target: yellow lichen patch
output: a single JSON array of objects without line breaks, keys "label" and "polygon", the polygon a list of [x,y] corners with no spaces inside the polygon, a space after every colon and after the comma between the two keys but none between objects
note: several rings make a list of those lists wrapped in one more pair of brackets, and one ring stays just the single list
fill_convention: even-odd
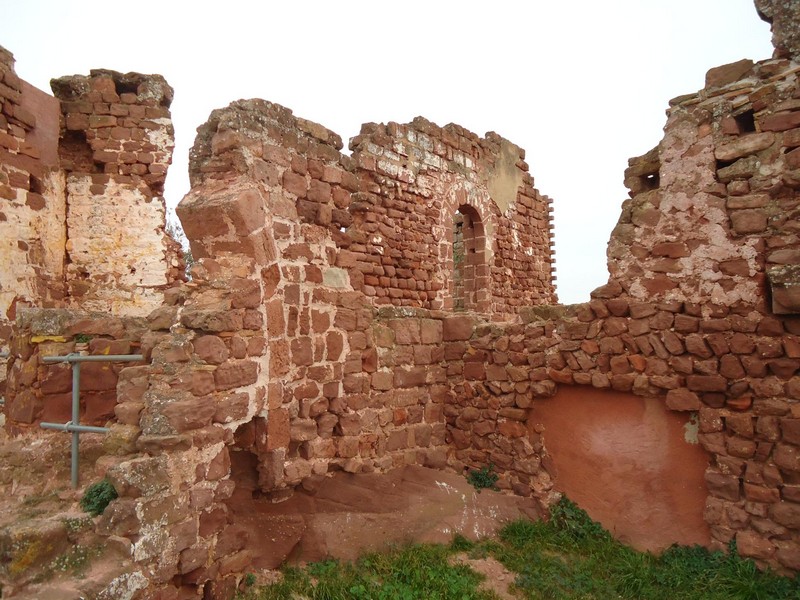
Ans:
[{"label": "yellow lichen patch", "polygon": [[30,338],[31,343],[37,344],[50,341],[51,342],[56,342],[63,343],[67,341],[66,337],[58,335],[35,335]]},{"label": "yellow lichen patch", "polygon": [[43,543],[41,540],[35,540],[25,546],[25,547],[15,558],[8,567],[9,575],[16,576],[24,572],[36,563],[42,555],[45,555],[51,551],[52,547]]}]

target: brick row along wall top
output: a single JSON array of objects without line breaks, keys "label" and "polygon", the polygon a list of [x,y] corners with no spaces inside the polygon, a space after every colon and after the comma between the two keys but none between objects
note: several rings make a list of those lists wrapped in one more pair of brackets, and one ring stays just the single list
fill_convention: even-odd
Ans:
[{"label": "brick row along wall top", "polygon": [[80,305],[83,309],[144,316],[163,302],[162,289],[182,276],[181,248],[164,233],[165,209],[161,195],[173,145],[172,126],[168,107],[173,93],[162,77],[94,70],[91,76],[67,77],[52,81],[56,99],[20,80],[14,72],[12,55],[0,47],[0,197],[3,201],[0,219],[0,347],[7,345],[17,305],[46,307]]}]

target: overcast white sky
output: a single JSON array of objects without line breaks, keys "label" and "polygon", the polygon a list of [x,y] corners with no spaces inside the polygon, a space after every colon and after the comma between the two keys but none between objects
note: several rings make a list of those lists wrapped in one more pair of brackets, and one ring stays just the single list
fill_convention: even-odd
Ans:
[{"label": "overcast white sky", "polygon": [[213,110],[240,98],[260,97],[290,107],[296,115],[324,124],[347,140],[359,132],[361,122],[407,122],[419,114],[441,125],[455,122],[479,134],[493,130],[524,148],[537,189],[554,199],[558,290],[562,303],[585,302],[591,290],[607,281],[605,247],[627,193],[622,184],[627,158],[645,153],[660,141],[669,98],[701,89],[707,69],[744,58],[767,59],[772,53],[768,24],[759,21],[751,0],[589,0],[470,1],[405,0],[401,2],[338,0],[188,2],[140,0],[136,2],[47,0],[0,0],[0,44],[15,54],[17,74],[48,93],[50,78],[102,68],[163,74],[176,91],[172,109],[176,132],[176,153],[166,186],[167,203],[173,207],[188,190],[187,157],[197,128]]}]

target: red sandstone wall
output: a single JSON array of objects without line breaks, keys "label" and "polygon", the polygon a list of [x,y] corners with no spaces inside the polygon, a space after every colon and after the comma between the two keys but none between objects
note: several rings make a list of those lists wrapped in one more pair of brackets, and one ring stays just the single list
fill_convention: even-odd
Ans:
[{"label": "red sandstone wall", "polygon": [[0,200],[0,329],[0,347],[5,346],[10,336],[10,323],[15,318],[17,305],[45,304],[59,301],[64,296],[63,273],[65,234],[65,208],[63,194],[63,180],[57,174],[58,104],[56,100],[22,81],[15,74],[13,56],[0,46]]},{"label": "red sandstone wall", "polygon": [[365,216],[356,220],[350,248],[364,277],[365,293],[379,304],[387,303],[453,310],[453,221],[457,208],[467,205],[480,221],[478,248],[479,258],[468,276],[478,292],[467,308],[501,317],[516,314],[521,306],[556,303],[552,273],[550,201],[534,188],[523,150],[491,132],[484,139],[454,124],[442,128],[419,117],[409,124],[365,125],[350,145],[363,184]]},{"label": "red sandstone wall", "polygon": [[66,77],[52,82],[58,100],[20,80],[14,73],[12,55],[0,47],[0,99],[3,105],[0,126],[0,192],[4,201],[0,219],[0,301],[0,346],[7,341],[17,306],[63,306],[74,304],[86,309],[144,316],[163,301],[163,290],[183,275],[180,247],[164,233],[163,185],[173,146],[173,133],[168,107],[173,93],[161,76],[124,75],[110,71],[94,71],[90,77]]},{"label": "red sandstone wall", "polygon": [[660,399],[636,397],[632,394],[579,386],[561,386],[553,398],[537,400],[533,405],[528,424],[532,432],[539,432],[543,437],[556,490],[567,495],[620,540],[641,550],[660,551],[675,543],[686,545],[709,545],[711,538],[703,514],[707,493],[704,477],[710,458],[697,441],[697,422],[685,414],[669,411]]},{"label": "red sandstone wall", "polygon": [[117,314],[146,315],[163,302],[163,290],[183,276],[180,246],[165,233],[165,204],[161,196],[174,145],[174,135],[169,108],[173,94],[172,88],[158,75],[125,74],[104,70],[93,70],[89,76],[70,76],[53,80],[51,86],[60,103],[62,118],[59,149],[60,163],[66,177],[67,260],[65,278],[72,303],[89,310],[104,310]]},{"label": "red sandstone wall", "polygon": [[[524,308],[513,303],[511,276],[526,282],[528,305],[547,302],[546,203],[532,188],[520,150],[490,134],[483,140],[453,125],[441,129],[421,119],[407,125],[367,125],[353,143],[354,157],[342,156],[339,136],[264,101],[243,101],[216,112],[201,130],[192,154],[192,189],[179,210],[198,258],[194,281],[167,295],[166,304],[152,313],[142,344],[152,364],[121,372],[113,436],[122,457],[109,473],[121,495],[101,523],[103,532],[130,538],[133,558],[153,588],[226,597],[250,563],[224,505],[236,485],[229,466],[237,453],[252,453],[260,488],[277,500],[310,475],[337,469],[369,471],[416,463],[464,469],[494,464],[500,487],[550,503],[557,489],[572,489],[595,515],[609,500],[581,492],[579,463],[606,459],[609,444],[615,457],[635,452],[641,488],[627,487],[625,500],[634,513],[652,502],[652,490],[665,490],[663,519],[644,530],[616,520],[618,531],[645,547],[661,547],[673,541],[707,541],[697,516],[702,512],[713,547],[722,549],[734,538],[741,553],[781,569],[800,570],[800,508],[797,421],[800,375],[800,332],[791,293],[791,267],[797,263],[795,126],[800,124],[796,71],[789,61],[777,59],[754,65],[744,62],[711,71],[703,92],[673,100],[663,143],[648,155],[633,160],[625,178],[632,193],[609,245],[610,281],[581,306]],[[486,316],[424,310],[448,305],[449,270],[422,262],[423,253],[449,261],[452,209],[462,205],[484,239],[485,278],[487,294],[474,299]],[[586,431],[587,453],[575,458],[575,430],[583,412],[572,409],[570,395],[593,396],[595,389],[622,396],[633,409],[613,421],[613,428],[636,422],[642,406],[660,416],[650,421],[666,436],[625,437],[636,448],[615,446],[594,420]],[[655,407],[697,414],[699,446],[688,451],[679,439],[683,417]],[[708,495],[670,492],[664,480],[674,478],[676,455],[692,467],[677,483],[697,492],[700,469]],[[510,248],[522,234],[528,235],[530,255]],[[515,313],[519,320],[498,324],[490,320]],[[669,532],[661,525],[671,518],[679,525]]]},{"label": "red sandstone wall", "polygon": [[[523,305],[555,302],[551,265],[549,200],[534,189],[521,150],[493,133],[482,139],[454,125],[442,129],[420,118],[408,125],[368,126],[352,141],[353,158],[341,154],[341,138],[322,126],[294,117],[288,109],[263,101],[241,101],[215,112],[200,130],[192,155],[192,183],[219,189],[217,203],[225,204],[221,186],[235,179],[269,201],[273,218],[259,216],[240,202],[239,215],[197,218],[190,213],[199,203],[200,193],[192,191],[177,209],[197,257],[236,247],[235,236],[249,237],[247,252],[254,257],[270,250],[261,248],[261,227],[276,229],[278,240],[298,221],[321,226],[337,249],[330,266],[345,269],[353,289],[361,292],[375,305],[389,304],[434,309],[453,306],[453,231],[456,209],[466,206],[478,224],[466,271],[472,290],[467,308],[494,315],[498,319],[515,314]],[[210,221],[216,224],[213,231],[203,229]]]},{"label": "red sandstone wall", "polygon": [[[72,371],[69,363],[47,364],[42,361],[42,357],[66,355],[76,351],[91,354],[138,354],[141,350],[142,334],[147,330],[144,320],[70,311],[63,309],[21,309],[11,342],[11,353],[8,370],[8,388],[5,398],[4,410],[6,431],[15,435],[40,431],[39,422],[65,423],[71,420],[72,394]],[[85,425],[104,426],[115,417],[118,378],[122,369],[131,367],[133,363],[83,363],[81,369],[80,420]]]},{"label": "red sandstone wall", "polygon": [[[745,61],[710,70],[704,91],[672,100],[663,142],[647,157],[632,160],[626,179],[633,197],[623,205],[623,217],[609,244],[611,282],[599,295],[650,299],[680,308],[663,343],[667,364],[661,384],[668,384],[667,405],[676,409],[700,409],[700,442],[715,457],[706,475],[710,494],[705,514],[715,540],[722,543],[735,536],[742,553],[796,570],[799,566],[796,479],[794,422],[797,410],[800,350],[796,289],[800,249],[797,233],[798,186],[800,105],[795,63],[782,58],[755,63]],[[692,360],[681,357],[684,348]]]}]

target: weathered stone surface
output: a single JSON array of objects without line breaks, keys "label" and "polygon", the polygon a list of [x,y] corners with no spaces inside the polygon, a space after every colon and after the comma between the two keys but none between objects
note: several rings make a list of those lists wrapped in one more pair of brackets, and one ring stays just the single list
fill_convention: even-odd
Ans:
[{"label": "weathered stone surface", "polygon": [[705,84],[706,88],[721,87],[738,80],[753,69],[753,61],[748,59],[744,59],[739,61],[710,69],[706,74]]},{"label": "weathered stone surface", "polygon": [[756,0],[755,3],[759,16],[770,24],[773,36],[772,41],[778,55],[792,58],[796,60],[800,57],[800,9],[794,2],[785,2],[778,0]]},{"label": "weathered stone surface", "polygon": [[748,135],[720,145],[714,149],[714,155],[717,160],[730,161],[758,152],[767,148],[773,144],[775,140],[775,134],[768,132],[763,133]]}]

